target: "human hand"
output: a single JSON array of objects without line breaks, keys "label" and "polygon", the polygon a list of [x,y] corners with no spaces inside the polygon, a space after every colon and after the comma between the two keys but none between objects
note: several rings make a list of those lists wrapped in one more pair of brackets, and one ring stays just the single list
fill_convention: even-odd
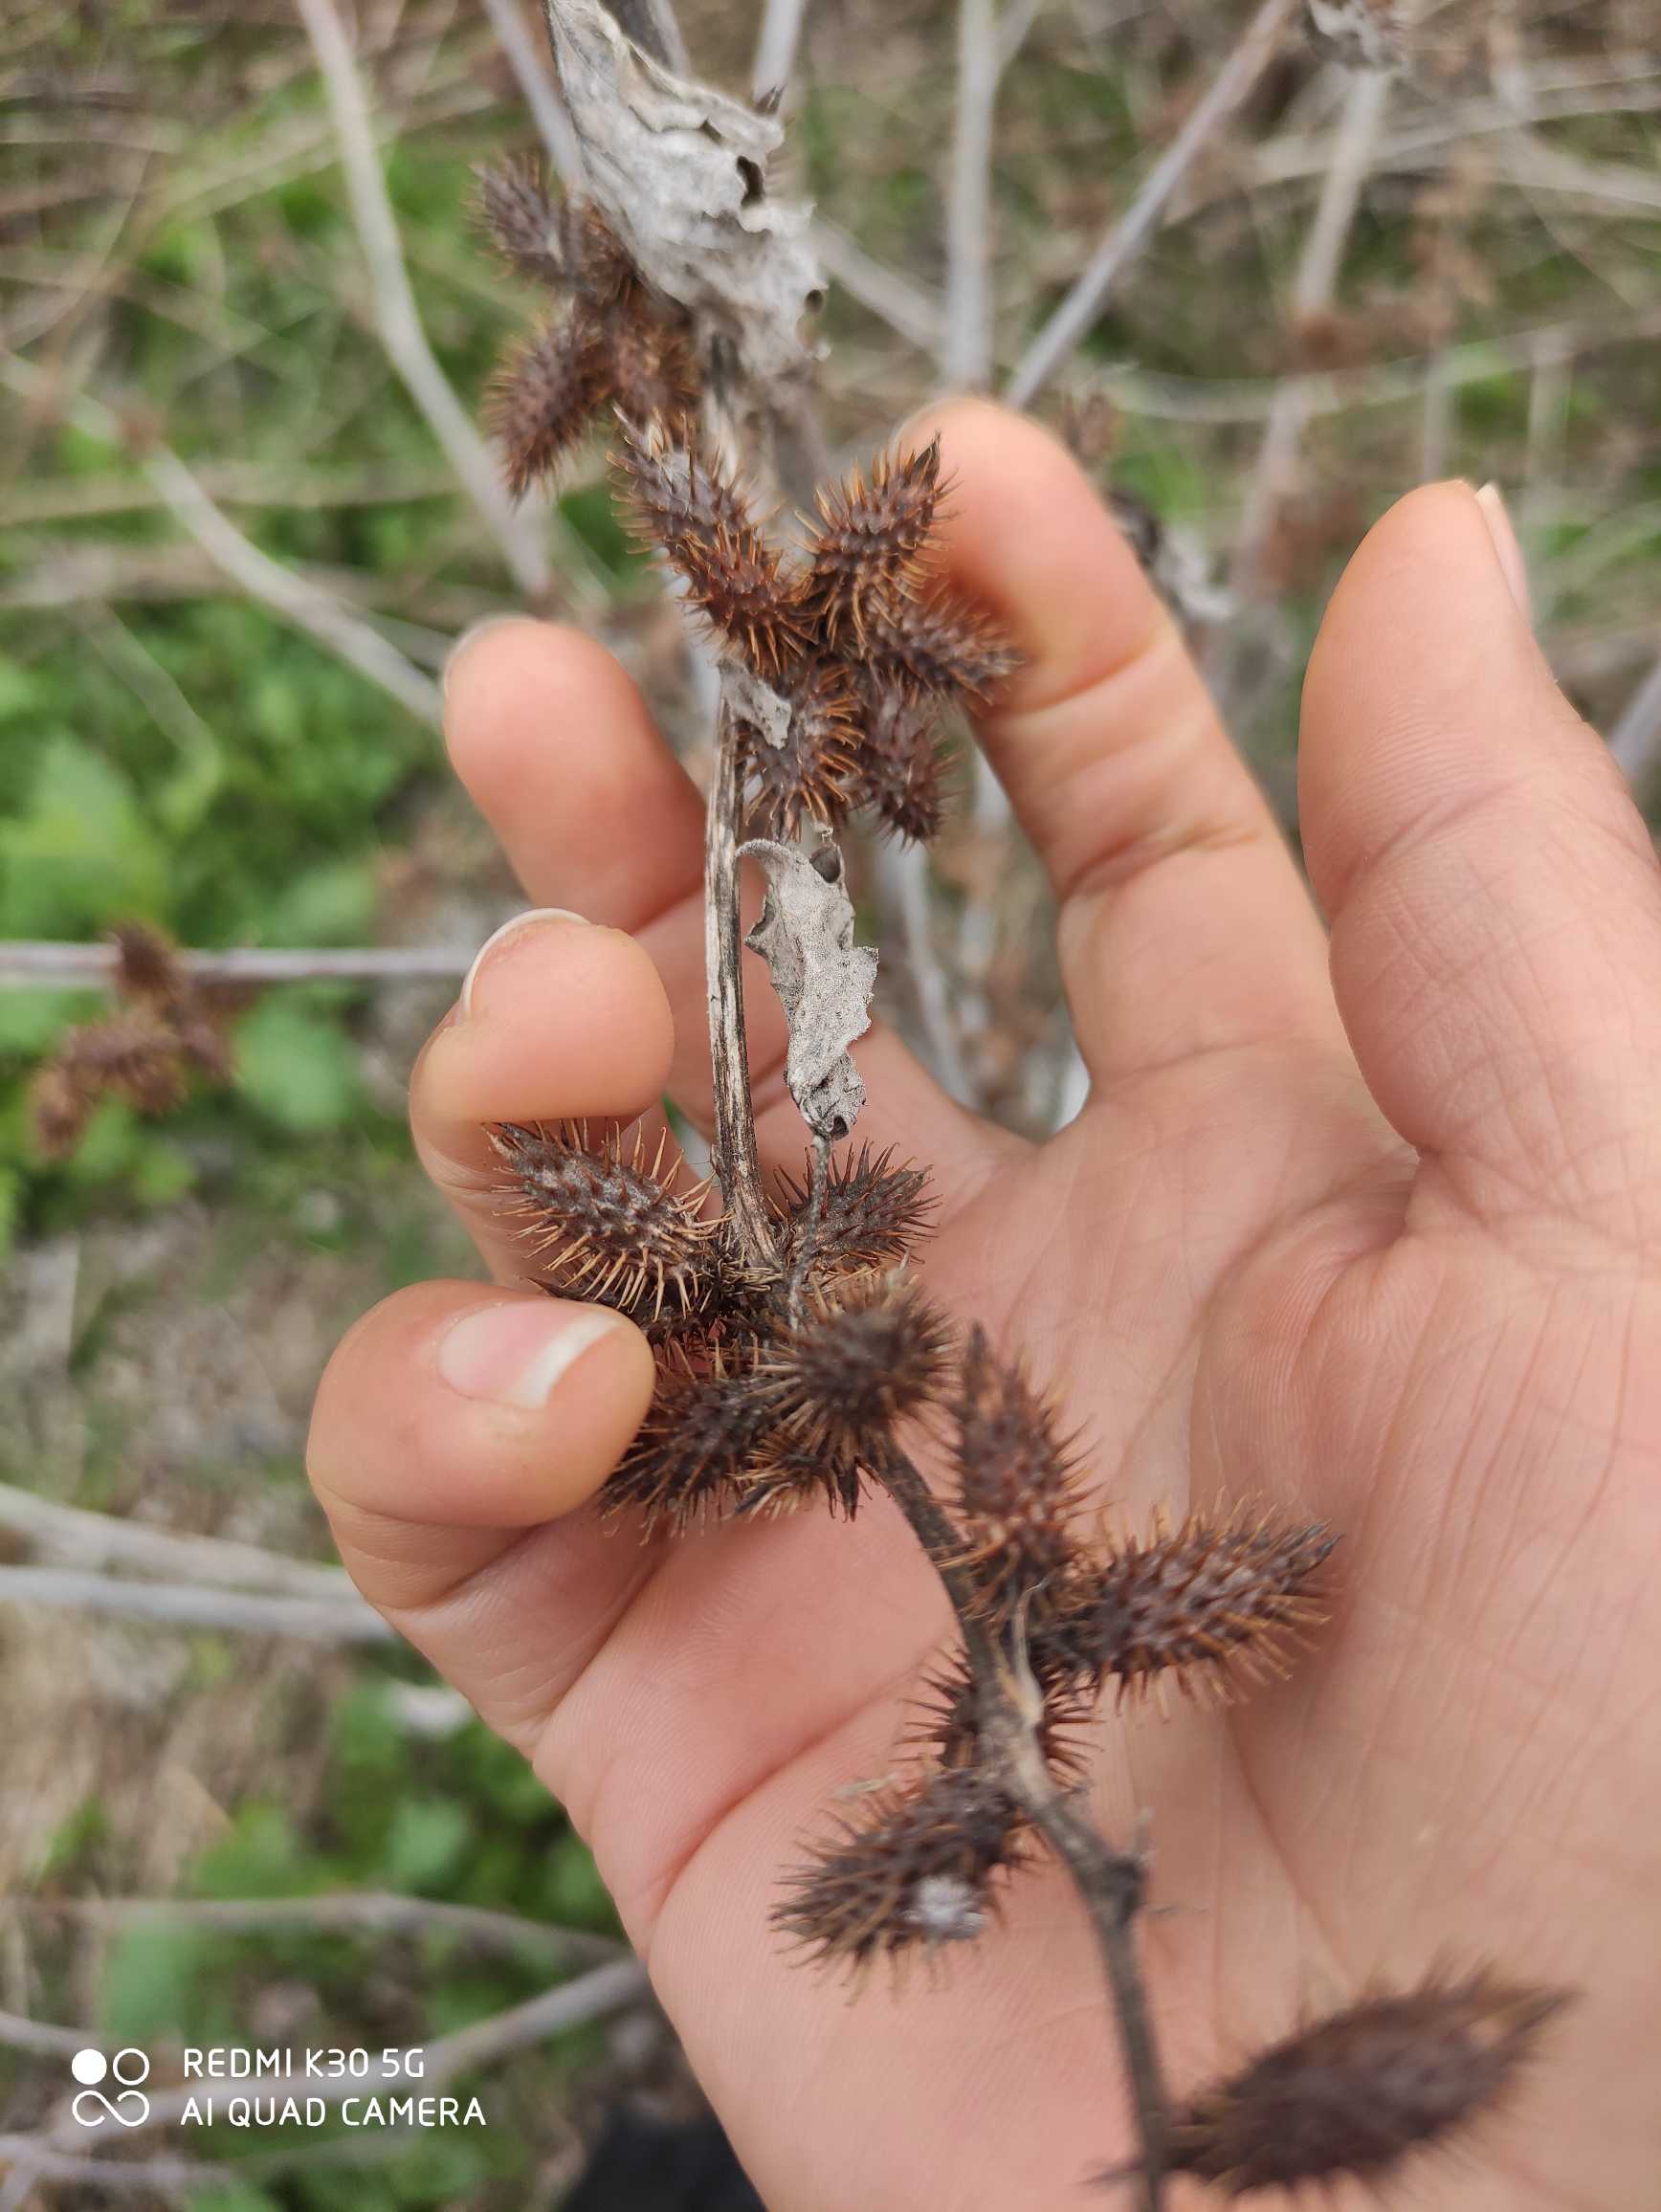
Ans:
[{"label": "human hand", "polygon": [[[1077,1120],[1036,1147],[964,1114],[881,1029],[855,1051],[870,1097],[857,1136],[930,1166],[942,1206],[921,1267],[929,1294],[1055,1380],[1118,1517],[1249,1495],[1342,1531],[1332,1621],[1292,1678],[1220,1713],[1109,1713],[1094,1738],[1096,1815],[1116,1839],[1150,1810],[1156,1916],[1141,1931],[1152,2002],[1177,2093],[1377,1977],[1410,1982],[1441,1954],[1581,1990],[1517,2114],[1446,2173],[1461,2212],[1649,2212],[1661,2161],[1661,1386],[1646,1357],[1661,1300],[1661,870],[1618,772],[1551,683],[1481,505],[1461,486],[1414,493],[1369,535],[1330,605],[1304,690],[1302,833],[1330,943],[1271,819],[1135,562],[1065,454],[1030,424],[968,404],[942,416],[956,581],[1004,617],[1029,659],[979,734],[1056,889],[1063,974],[1093,1091]],[[852,2006],[789,1962],[766,1922],[779,1876],[851,1781],[883,1774],[950,1621],[935,1576],[884,1497],[847,1525],[807,1513],[641,1546],[582,1510],[632,1431],[653,1386],[647,1344],[626,1320],[529,1292],[482,1125],[649,1112],[663,1090],[708,1126],[698,797],[610,657],[574,633],[515,621],[472,641],[450,671],[446,720],[454,763],[534,896],[592,918],[536,919],[492,947],[415,1070],[410,1109],[422,1161],[469,1224],[499,1287],[434,1282],[388,1298],[340,1347],[319,1392],[310,1471],[362,1590],[528,1757],[586,1836],[697,2068],[772,2212],[996,2212],[1077,2201],[1081,2179],[1131,2151],[1109,2017],[1073,1891],[1049,1867],[1014,1885],[1005,1924],[952,1956],[941,1986],[872,1984]],[[784,1027],[754,965],[747,999],[763,1161],[799,1172],[804,1129],[782,1083]]]}]

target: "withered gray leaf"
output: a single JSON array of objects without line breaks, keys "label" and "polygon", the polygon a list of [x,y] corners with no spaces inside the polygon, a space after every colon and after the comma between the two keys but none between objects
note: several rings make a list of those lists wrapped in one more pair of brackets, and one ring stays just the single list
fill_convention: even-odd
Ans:
[{"label": "withered gray leaf", "polygon": [[810,858],[799,849],[758,838],[739,847],[739,857],[756,859],[766,874],[768,887],[761,916],[744,941],[765,961],[789,1026],[786,1083],[808,1127],[817,1136],[833,1139],[849,1134],[864,1102],[865,1090],[847,1049],[870,1026],[869,1006],[877,970],[876,951],[853,943],[854,915],[845,885],[840,852],[834,845],[822,845]]},{"label": "withered gray leaf", "polygon": [[797,326],[823,285],[808,241],[808,209],[768,191],[765,167],[783,140],[782,126],[713,89],[678,77],[629,41],[600,0],[543,0],[556,63],[583,158],[586,185],[650,280],[688,309],[706,335],[722,338],[747,377],[766,388],[805,376],[810,358]]},{"label": "withered gray leaf", "polygon": [[1315,47],[1346,69],[1395,74],[1404,68],[1406,56],[1404,14],[1398,0],[1305,0],[1305,21]]}]

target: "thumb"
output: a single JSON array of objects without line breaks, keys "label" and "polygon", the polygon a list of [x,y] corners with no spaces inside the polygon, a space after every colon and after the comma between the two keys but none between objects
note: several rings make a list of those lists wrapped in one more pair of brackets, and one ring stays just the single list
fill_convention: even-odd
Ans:
[{"label": "thumb", "polygon": [[656,1556],[649,1546],[608,1539],[591,1515],[578,1515],[626,1448],[652,1397],[654,1365],[647,1340],[629,1320],[606,1308],[443,1280],[400,1291],[365,1315],[337,1349],[319,1387],[307,1454],[308,1472],[357,1586],[507,1736],[528,1743],[593,1652]]},{"label": "thumb", "polygon": [[[1441,1157],[1481,1212],[1513,1204],[1519,1194],[1630,1213],[1630,1197],[1610,1185],[1608,1144],[1651,1119],[1639,1110],[1661,1074],[1661,883],[1650,836],[1605,745],[1564,700],[1529,628],[1521,558],[1498,499],[1452,482],[1415,491],[1386,514],[1357,551],[1327,610],[1305,680],[1299,762],[1303,830],[1310,874],[1330,918],[1333,987],[1361,1067],[1382,1109],[1410,1144]],[[1642,1136],[1623,1159],[1661,1188],[1661,1138]]]}]

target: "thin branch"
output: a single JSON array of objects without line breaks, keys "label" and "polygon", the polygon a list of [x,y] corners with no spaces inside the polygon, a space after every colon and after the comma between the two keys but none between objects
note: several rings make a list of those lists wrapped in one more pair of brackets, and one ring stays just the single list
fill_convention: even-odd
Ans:
[{"label": "thin branch", "polygon": [[72,2056],[85,2046],[85,2040],[78,2030],[41,2023],[6,2011],[0,2011],[0,2046],[44,2057]]},{"label": "thin branch", "polygon": [[[0,2212],[24,2212],[38,2181],[88,2188],[144,2191],[153,2201],[157,2192],[199,2191],[223,2187],[229,2171],[225,2163],[170,2157],[144,2159],[99,2159],[83,2154],[47,2149],[28,2135],[0,2135],[0,2163],[11,2167],[5,2187],[0,2190]],[[386,2133],[378,2130],[377,2140],[385,2142]]]},{"label": "thin branch", "polygon": [[[435,462],[409,466],[300,470],[270,463],[225,461],[201,465],[195,474],[203,490],[220,503],[289,510],[321,510],[391,504],[454,495],[454,479],[448,469]],[[78,477],[7,487],[7,520],[12,526],[33,525],[154,509],[161,501],[155,487],[133,476]]]},{"label": "thin branch", "polygon": [[[960,918],[955,966],[960,989],[960,1027],[964,1036],[983,1043],[990,1017],[987,984],[997,946],[999,919],[996,900],[986,892],[964,900]],[[973,836],[982,853],[1008,852],[1013,820],[1009,800],[985,751],[977,745],[971,752]],[[975,1089],[971,1089],[969,1103],[980,1103]]]},{"label": "thin branch", "polygon": [[296,0],[317,57],[336,132],[353,216],[368,274],[373,314],[388,357],[451,463],[465,491],[495,538],[519,588],[530,598],[543,597],[552,579],[539,520],[511,501],[491,453],[451,387],[431,347],[413,296],[359,76],[333,0]]},{"label": "thin branch", "polygon": [[309,584],[295,577],[246,539],[207,497],[184,463],[167,449],[155,449],[141,465],[183,526],[246,592],[277,611],[388,692],[417,717],[436,727],[441,724],[441,701],[437,687],[373,629]]},{"label": "thin branch", "polygon": [[1455,416],[1455,387],[1443,370],[1444,356],[1431,356],[1425,378],[1421,406],[1419,480],[1427,483],[1447,475]]},{"label": "thin branch", "polygon": [[395,1641],[393,1630],[362,1601],[346,1597],[329,1601],[227,1591],[199,1586],[120,1580],[88,1572],[46,1567],[0,1565],[0,1605],[11,1604],[75,1610],[182,1627],[202,1628],[329,1644],[388,1643]]},{"label": "thin branch", "polygon": [[752,95],[758,105],[770,100],[776,102],[787,89],[794,66],[807,0],[766,0],[752,66]]},{"label": "thin branch", "polygon": [[1151,419],[1223,425],[1268,421],[1285,384],[1296,384],[1307,417],[1421,400],[1426,380],[1434,372],[1458,387],[1530,368],[1538,345],[1549,342],[1575,358],[1613,346],[1644,343],[1661,334],[1661,313],[1653,312],[1606,321],[1550,324],[1436,349],[1370,366],[1274,379],[1199,379],[1095,365],[1075,381],[1078,392],[1101,392],[1126,413]]},{"label": "thin branch", "polygon": [[956,108],[947,225],[946,324],[941,365],[948,388],[979,390],[987,387],[991,379],[992,346],[988,277],[991,222],[991,157],[994,109],[1000,75],[997,0],[959,0]]},{"label": "thin branch", "polygon": [[1249,93],[1275,53],[1300,0],[1264,0],[1217,77],[1141,185],[1128,209],[1108,232],[1073,288],[1028,347],[1008,384],[1007,397],[1012,406],[1029,407],[1098,316],[1118,277],[1140,255],[1156,230],[1165,207],[1201,150],[1212,143],[1224,122]]},{"label": "thin branch", "polygon": [[[471,964],[477,947],[410,947],[182,950],[176,956],[190,977],[201,981],[250,984],[330,981],[383,983],[459,981]],[[59,989],[108,985],[119,959],[113,946],[96,943],[0,940],[0,986]]]},{"label": "thin branch", "polygon": [[1657,657],[1627,704],[1609,736],[1609,746],[1614,758],[1633,784],[1640,784],[1650,776],[1661,755],[1661,656]]},{"label": "thin branch", "polygon": [[[1383,71],[1355,73],[1334,130],[1330,161],[1294,283],[1292,306],[1295,326],[1330,309],[1343,255],[1389,100],[1390,79]],[[1288,376],[1277,390],[1245,497],[1231,561],[1229,589],[1241,601],[1259,584],[1262,558],[1277,515],[1296,479],[1298,453],[1308,414],[1304,380]]]},{"label": "thin branch", "polygon": [[811,232],[813,248],[828,275],[853,299],[911,344],[935,356],[942,345],[946,312],[940,295],[930,287],[875,260],[849,234],[828,221],[815,221]]},{"label": "thin branch", "polygon": [[[551,1967],[600,1964],[617,1959],[626,1950],[616,1940],[498,1911],[390,1892],[363,1891],[240,1900],[148,1898],[92,1898],[53,1903],[44,1908],[53,1913],[100,1926],[122,1928],[185,1924],[232,1934],[325,1931],[377,1935],[437,1934],[508,1956],[533,1955]],[[56,2037],[74,2032],[53,2028],[39,2031]],[[0,2041],[5,2040],[4,2016],[0,2016]]]},{"label": "thin branch", "polygon": [[763,1264],[774,1256],[775,1242],[761,1181],[749,1076],[742,991],[737,846],[742,799],[738,723],[723,704],[717,717],[716,756],[707,812],[704,871],[706,970],[715,1118],[712,1157],[729,1216],[745,1260]]},{"label": "thin branch", "polygon": [[[1533,100],[1523,104],[1489,98],[1439,105],[1424,116],[1387,133],[1379,145],[1377,166],[1382,174],[1410,172],[1441,164],[1449,147],[1486,135],[1507,136],[1525,126],[1592,115],[1651,112],[1661,100],[1661,74],[1653,65],[1646,72],[1611,79],[1607,75],[1568,77],[1560,84],[1538,80]],[[1250,188],[1274,188],[1323,173],[1328,156],[1320,137],[1302,133],[1267,139],[1251,154]]]},{"label": "thin branch", "polygon": [[522,2049],[650,1997],[650,1985],[644,1965],[631,1956],[598,1968],[502,2012],[454,2031],[427,2048],[424,2078],[430,2091]]},{"label": "thin branch", "polygon": [[[1019,54],[1042,11],[1043,0],[1003,0],[998,26],[997,65],[1000,73],[1008,69]],[[1139,11],[1142,0],[1129,0],[1128,11]],[[1096,34],[1106,26],[1097,24]]]},{"label": "thin branch", "polygon": [[974,1087],[960,1046],[945,972],[935,943],[926,850],[919,845],[899,846],[886,840],[875,848],[874,864],[878,895],[895,918],[905,947],[907,975],[914,989],[924,1051],[932,1072],[947,1091],[963,1104],[975,1104]]},{"label": "thin branch", "polygon": [[[191,542],[138,542],[87,539],[30,548],[31,564],[0,582],[0,611],[103,609],[125,602],[154,604],[182,599],[203,599],[238,587],[212,555]],[[443,668],[458,631],[500,609],[500,596],[463,583],[430,579],[413,585],[408,575],[345,568],[319,563],[294,563],[287,571],[296,582],[357,618],[421,671]]]},{"label": "thin branch", "polygon": [[0,1529],[23,1538],[44,1562],[96,1572],[121,1566],[218,1589],[247,1589],[269,1595],[299,1596],[332,1604],[350,1600],[354,1591],[343,1569],[286,1558],[255,1545],[211,1537],[175,1532],[140,1521],[66,1506],[10,1484],[0,1484]]},{"label": "thin branch", "polygon": [[580,189],[583,173],[582,152],[567,111],[543,50],[531,34],[516,0],[484,0],[484,7],[524,99],[554,170],[568,192]]}]

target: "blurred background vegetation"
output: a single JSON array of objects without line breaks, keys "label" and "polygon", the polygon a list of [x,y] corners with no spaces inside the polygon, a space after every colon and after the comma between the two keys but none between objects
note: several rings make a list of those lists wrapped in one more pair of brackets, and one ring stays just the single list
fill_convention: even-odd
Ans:
[{"label": "blurred background vegetation", "polygon": [[[228,1001],[234,1079],[156,1120],[105,1101],[69,1158],[47,1158],[31,1122],[31,1079],[99,992],[0,984],[0,2207],[181,2204],[200,2212],[558,2204],[599,2107],[624,2090],[686,2103],[663,2032],[637,2004],[495,2066],[489,2131],[290,2157],[251,2137],[226,2179],[89,2179],[4,2150],[61,2112],[66,2024],[166,2053],[179,2043],[427,2045],[593,1966],[615,1924],[586,1851],[533,1780],[336,1590],[299,1465],[310,1390],[341,1329],[385,1291],[473,1263],[413,1168],[402,1116],[406,1070],[471,952],[518,898],[445,770],[433,688],[452,636],[473,619],[525,601],[603,632],[696,766],[700,734],[678,625],[612,520],[599,446],[556,505],[509,524],[472,490],[392,357],[305,11],[282,0],[18,0],[0,46],[0,941],[78,943],[138,919],[194,948],[437,948],[426,973],[241,988]],[[1035,401],[1126,505],[1289,825],[1296,685],[1324,595],[1371,516],[1428,474],[1500,482],[1529,554],[1539,630],[1563,683],[1643,781],[1661,748],[1660,37],[1650,0],[1419,0],[1388,78],[1346,68],[1342,43],[1296,19],[1229,122],[1207,134],[1146,240]],[[808,0],[790,74],[781,185],[812,198],[830,276],[822,414],[833,446],[855,457],[944,384],[1003,384],[1214,79],[1251,11],[1219,0]],[[525,80],[541,27],[507,0],[363,0],[343,26],[429,359],[470,414],[499,346],[535,303],[479,250],[467,211],[474,165],[538,143]],[[928,873],[867,877],[897,1014],[962,1092],[1036,1128],[1076,1103],[1076,1066],[1042,942],[1043,896],[993,788],[964,766],[959,823]],[[759,21],[701,0],[680,11],[698,72],[743,92]],[[962,93],[994,38],[991,158],[979,165]],[[433,1910],[343,1927],[337,1899],[391,1892]],[[125,1618],[132,1575],[183,1597],[177,1620]],[[259,583],[262,555],[300,589],[301,614]],[[258,1548],[253,1555],[165,1549],[167,1535]]]}]

